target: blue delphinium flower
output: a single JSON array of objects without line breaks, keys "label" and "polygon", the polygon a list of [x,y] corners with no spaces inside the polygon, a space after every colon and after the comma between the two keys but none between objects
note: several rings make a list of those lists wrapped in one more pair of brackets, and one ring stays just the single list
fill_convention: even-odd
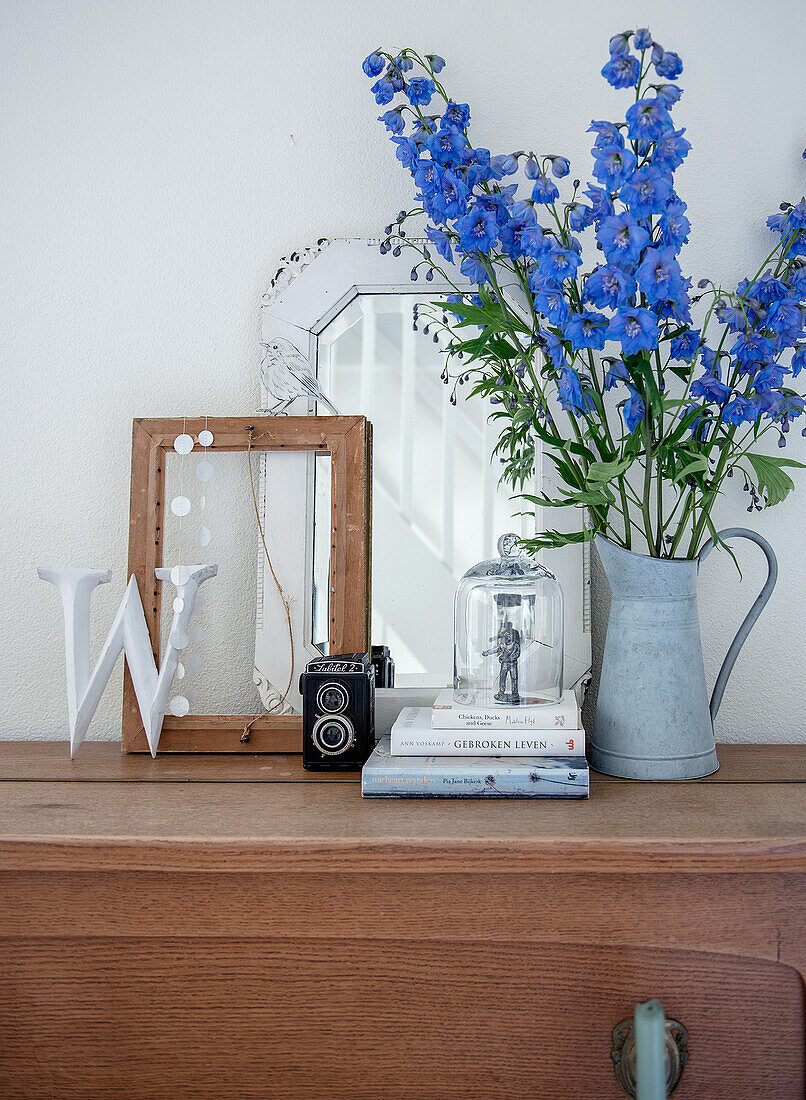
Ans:
[{"label": "blue delphinium flower", "polygon": [[733,425],[739,425],[743,423],[753,423],[757,419],[758,409],[755,403],[750,399],[740,394],[736,394],[723,410],[722,416],[725,423]]},{"label": "blue delphinium flower", "polygon": [[542,327],[538,330],[545,346],[546,355],[553,366],[558,370],[567,365],[567,361],[564,348],[561,339],[549,330]]},{"label": "blue delphinium flower", "polygon": [[649,309],[638,307],[621,309],[611,320],[607,335],[609,339],[619,341],[625,355],[633,355],[644,349],[656,348],[659,335],[659,331],[656,317]]},{"label": "blue delphinium flower", "polygon": [[477,204],[465,215],[456,222],[456,228],[460,235],[460,248],[466,252],[480,251],[489,252],[498,237],[498,226],[494,215],[484,208]]},{"label": "blue delphinium flower", "polygon": [[507,155],[499,155],[492,158],[491,164],[496,172],[500,172],[501,176],[515,174],[518,170],[519,165],[518,158],[512,154]]},{"label": "blue delphinium flower", "polygon": [[463,151],[467,146],[467,141],[463,134],[452,126],[441,129],[427,138],[424,143],[424,147],[436,162],[445,165],[456,165],[461,159]]},{"label": "blue delphinium flower", "polygon": [[624,141],[620,131],[619,126],[612,122],[604,120],[592,120],[587,132],[593,132],[597,134],[595,141],[595,147],[604,146],[614,144],[624,148]]},{"label": "blue delphinium flower", "polygon": [[538,262],[538,270],[541,277],[555,284],[559,284],[565,279],[574,276],[582,261],[578,253],[573,250],[553,244],[548,250],[544,251]]},{"label": "blue delphinium flower", "polygon": [[436,54],[426,54],[426,59],[431,66],[433,72],[437,74],[444,69],[446,63],[443,57]]},{"label": "blue delphinium flower", "polygon": [[604,66],[601,71],[606,80],[615,88],[620,89],[636,86],[640,75],[640,62],[636,57],[630,54],[620,54],[612,57]]},{"label": "blue delphinium flower", "polygon": [[606,217],[597,231],[597,238],[608,261],[623,266],[633,266],[637,264],[642,251],[649,241],[649,233],[643,226],[639,225],[633,215],[627,212]]},{"label": "blue delphinium flower", "polygon": [[652,45],[652,38],[648,28],[640,28],[635,31],[633,41],[634,47],[639,50],[649,49]]},{"label": "blue delphinium flower", "polygon": [[416,77],[411,79],[405,90],[408,98],[411,104],[417,106],[427,105],[430,101],[435,91],[435,86],[432,80],[422,77]]},{"label": "blue delphinium flower", "polygon": [[559,198],[559,191],[555,183],[547,176],[541,173],[535,179],[534,185],[531,193],[531,197],[534,202],[542,204],[551,204]]},{"label": "blue delphinium flower", "polygon": [[563,326],[570,316],[570,309],[566,298],[561,289],[549,287],[538,289],[535,299],[537,309],[553,324],[559,327]]},{"label": "blue delphinium flower", "polygon": [[653,165],[645,165],[634,172],[620,189],[619,196],[639,221],[645,221],[649,216],[663,211],[672,193],[671,180]]},{"label": "blue delphinium flower", "polygon": [[570,228],[575,232],[582,232],[595,222],[595,213],[593,207],[586,204],[576,202],[568,203],[568,223]]},{"label": "blue delphinium flower", "polygon": [[683,278],[673,247],[655,247],[648,248],[636,272],[639,284],[650,303],[659,303],[674,299],[683,291]]},{"label": "blue delphinium flower", "polygon": [[378,120],[383,122],[386,128],[390,133],[399,134],[405,129],[405,121],[400,108],[398,107],[384,113]]},{"label": "blue delphinium flower", "polygon": [[516,213],[510,212],[509,216],[500,229],[500,235],[501,249],[511,257],[517,259],[525,255],[531,254],[531,249],[534,245],[534,241],[530,231],[537,228],[542,242],[542,229],[536,226],[535,214],[531,207],[527,206]]},{"label": "blue delphinium flower", "polygon": [[585,197],[590,201],[594,216],[594,220],[597,224],[602,222],[603,219],[614,213],[614,204],[612,198],[606,189],[589,184],[584,193]]},{"label": "blue delphinium flower", "polygon": [[609,321],[605,315],[591,311],[586,310],[571,315],[565,326],[564,333],[575,352],[584,349],[592,349],[601,350],[607,338],[607,332]]},{"label": "blue delphinium flower", "polygon": [[751,330],[740,335],[731,349],[731,354],[741,363],[763,360],[767,359],[775,350],[772,340],[758,333]]},{"label": "blue delphinium flower", "polygon": [[585,281],[582,294],[583,301],[589,301],[600,308],[605,307],[616,308],[629,302],[636,292],[636,282],[632,275],[612,264],[598,266],[590,273]]},{"label": "blue delphinium flower", "polygon": [[700,338],[700,329],[692,329],[671,340],[670,345],[670,353],[672,359],[680,361],[691,361],[693,358],[699,346]]},{"label": "blue delphinium flower", "polygon": [[369,77],[378,77],[385,67],[385,60],[378,52],[372,52],[364,60],[362,66],[364,73]]},{"label": "blue delphinium flower", "polygon": [[663,244],[674,247],[675,251],[679,251],[683,244],[688,241],[691,225],[684,213],[688,206],[682,200],[675,198],[668,202],[659,220],[660,239]]},{"label": "blue delphinium flower", "polygon": [[681,59],[676,53],[669,51],[663,51],[661,57],[654,62],[656,71],[658,75],[666,79],[675,79],[683,72],[683,65]]},{"label": "blue delphinium flower", "polygon": [[609,41],[609,50],[611,57],[616,57],[629,53],[629,42],[632,31],[626,31],[611,37]]},{"label": "blue delphinium flower", "polygon": [[666,106],[668,110],[681,98],[683,91],[679,86],[671,84],[661,84],[655,86],[656,95]]},{"label": "blue delphinium flower", "polygon": [[583,394],[581,383],[578,373],[572,368],[566,367],[561,369],[557,385],[558,391],[558,398],[563,409],[568,412],[581,413],[593,407],[593,403],[590,394]]},{"label": "blue delphinium flower", "polygon": [[690,391],[692,396],[701,398],[705,401],[715,403],[721,407],[725,405],[731,396],[731,389],[720,380],[718,373],[714,370],[708,370],[692,383]]},{"label": "blue delphinium flower", "polygon": [[460,266],[461,273],[467,277],[469,281],[481,285],[489,282],[489,274],[482,261],[479,254],[471,254],[464,257]]},{"label": "blue delphinium flower", "polygon": [[448,127],[453,126],[461,130],[466,128],[470,120],[470,109],[467,103],[460,104],[450,100],[446,105],[445,109],[440,121],[443,127]]},{"label": "blue delphinium flower", "polygon": [[551,170],[553,175],[557,178],[562,178],[568,175],[570,170],[570,163],[568,159],[561,156],[553,155],[549,158],[551,161]]},{"label": "blue delphinium flower", "polygon": [[617,190],[629,177],[635,168],[637,163],[634,153],[629,149],[615,143],[611,143],[600,146],[594,146],[592,151],[594,158],[593,174],[599,182],[607,186],[612,190]]},{"label": "blue delphinium flower", "polygon": [[383,77],[371,86],[371,90],[375,97],[376,103],[380,106],[384,106],[391,102],[394,97],[395,89],[392,83]]},{"label": "blue delphinium flower", "polygon": [[677,131],[670,129],[664,132],[658,140],[652,159],[652,164],[663,169],[668,172],[674,172],[683,162],[691,148],[691,144],[683,136],[685,127]]},{"label": "blue delphinium flower", "polygon": [[440,174],[438,186],[434,193],[430,205],[424,204],[433,221],[442,222],[458,218],[464,213],[467,207],[469,191],[466,185],[449,169]]},{"label": "blue delphinium flower", "polygon": [[442,257],[449,262],[453,261],[452,242],[451,238],[447,233],[440,229],[429,225],[426,229],[426,237]]},{"label": "blue delphinium flower", "polygon": [[630,396],[622,407],[622,413],[625,424],[629,431],[633,433],[638,425],[642,422],[646,414],[645,405],[639,393],[633,386],[628,387]]},{"label": "blue delphinium flower", "polygon": [[639,140],[644,139],[651,142],[657,140],[665,130],[671,127],[671,118],[664,102],[656,97],[651,99],[643,98],[636,101],[627,111],[625,116],[628,124],[628,135],[631,140]]},{"label": "blue delphinium flower", "polygon": [[793,377],[797,377],[806,366],[806,343],[796,345],[796,347],[790,363],[790,367]]}]

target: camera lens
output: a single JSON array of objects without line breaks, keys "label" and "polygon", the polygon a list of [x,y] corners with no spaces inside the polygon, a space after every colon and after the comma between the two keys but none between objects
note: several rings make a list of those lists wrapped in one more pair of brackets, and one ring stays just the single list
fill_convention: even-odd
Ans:
[{"label": "camera lens", "polygon": [[344,716],[321,716],[314,724],[311,734],[312,742],[319,752],[325,755],[333,756],[342,754],[353,745],[355,738],[355,732],[351,722]]},{"label": "camera lens", "polygon": [[323,727],[318,734],[323,745],[332,750],[338,749],[346,739],[347,735],[345,731],[339,726],[331,724]]},{"label": "camera lens", "polygon": [[319,707],[323,710],[329,713],[334,713],[343,711],[347,708],[349,701],[347,690],[343,685],[333,682],[322,685],[317,694],[317,702]]}]

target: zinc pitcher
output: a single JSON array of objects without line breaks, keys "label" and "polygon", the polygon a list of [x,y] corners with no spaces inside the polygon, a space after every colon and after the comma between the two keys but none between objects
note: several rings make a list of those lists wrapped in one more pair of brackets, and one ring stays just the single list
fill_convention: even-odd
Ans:
[{"label": "zinc pitcher", "polygon": [[731,643],[709,701],[705,679],[697,599],[697,581],[700,566],[714,546],[713,538],[706,543],[696,559],[664,559],[645,556],[621,548],[601,536],[596,536],[596,546],[611,588],[612,595],[591,746],[591,765],[598,771],[624,778],[666,780],[698,778],[713,773],[718,767],[713,724],[738,653],[769,598],[777,579],[777,560],[769,543],[762,536],[741,527],[720,531],[719,541],[743,536],[760,546],[768,562],[768,576],[762,589]]}]

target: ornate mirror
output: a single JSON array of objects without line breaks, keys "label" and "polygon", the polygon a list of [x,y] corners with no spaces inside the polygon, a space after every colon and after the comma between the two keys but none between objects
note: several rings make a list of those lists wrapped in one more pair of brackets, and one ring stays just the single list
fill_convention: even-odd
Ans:
[{"label": "ornate mirror", "polygon": [[[288,341],[312,363],[322,390],[341,413],[361,413],[372,422],[374,443],[371,632],[373,644],[388,644],[395,662],[397,688],[428,689],[452,682],[453,601],[457,583],[470,564],[493,556],[499,534],[510,529],[528,536],[543,519],[498,483],[499,471],[490,456],[498,435],[481,398],[451,402],[452,387],[440,382],[445,360],[432,334],[413,330],[413,306],[449,294],[453,288],[440,280],[411,282],[411,256],[380,255],[377,240],[319,241],[317,245],[285,259],[263,301],[262,342]],[[326,456],[290,455],[279,479],[264,467],[261,478],[263,499],[306,499],[309,528],[305,535],[305,560],[287,561],[305,583],[304,608],[297,608],[302,648],[311,655],[328,652],[328,607],[330,480]],[[586,582],[582,547],[570,547],[542,555],[563,586],[566,609],[566,681],[572,684],[589,666],[589,638],[585,630]],[[272,633],[263,629],[259,594],[255,682],[281,680],[285,656]],[[286,411],[298,414],[315,412],[315,403],[299,399]],[[275,553],[283,558],[282,532],[274,532]],[[270,598],[270,578],[261,575],[260,592]],[[262,386],[261,402],[269,400]]]}]

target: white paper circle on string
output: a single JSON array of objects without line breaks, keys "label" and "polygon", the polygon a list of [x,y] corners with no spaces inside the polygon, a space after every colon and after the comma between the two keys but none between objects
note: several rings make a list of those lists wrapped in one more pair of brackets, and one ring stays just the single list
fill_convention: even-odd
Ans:
[{"label": "white paper circle on string", "polygon": [[171,504],[171,510],[175,516],[182,517],[190,513],[191,503],[188,497],[182,496],[177,496],[172,499]]},{"label": "white paper circle on string", "polygon": [[175,716],[181,717],[187,715],[189,708],[189,702],[186,696],[176,696],[171,699],[169,705],[170,712]]},{"label": "white paper circle on string", "polygon": [[212,432],[206,429],[199,433],[198,439],[200,444],[204,447],[209,447],[213,442],[214,437]]},{"label": "white paper circle on string", "polygon": [[201,548],[206,547],[211,541],[211,532],[206,526],[200,526],[197,531],[196,538],[197,545]]},{"label": "white paper circle on string", "polygon": [[194,616],[204,614],[207,609],[207,602],[205,597],[198,594],[194,602],[192,613]]},{"label": "white paper circle on string", "polygon": [[200,655],[196,654],[190,654],[184,663],[188,673],[192,675],[197,675],[202,671],[203,665],[203,661]]},{"label": "white paper circle on string", "polygon": [[196,478],[202,482],[208,482],[211,480],[213,473],[213,464],[206,460],[202,460],[196,464]]},{"label": "white paper circle on string", "polygon": [[174,629],[169,636],[169,645],[175,649],[180,650],[186,647],[188,643],[188,635],[184,632],[178,629]]},{"label": "white paper circle on string", "polygon": [[185,604],[183,599],[177,596],[173,601],[173,609],[176,614],[181,613],[184,608]]},{"label": "white paper circle on string", "polygon": [[174,676],[175,676],[175,679],[180,680],[185,677],[186,671],[184,666],[182,662],[178,662]]},{"label": "white paper circle on string", "polygon": [[188,454],[192,451],[194,444],[193,438],[189,434],[183,433],[176,437],[174,441],[174,448],[176,452],[182,455]]},{"label": "white paper circle on string", "polygon": [[171,570],[170,579],[174,585],[178,588],[187,583],[190,578],[191,572],[190,567],[183,565],[176,565]]},{"label": "white paper circle on string", "polygon": [[204,629],[200,626],[194,626],[190,628],[189,635],[191,642],[199,642],[203,640],[204,636]]}]

